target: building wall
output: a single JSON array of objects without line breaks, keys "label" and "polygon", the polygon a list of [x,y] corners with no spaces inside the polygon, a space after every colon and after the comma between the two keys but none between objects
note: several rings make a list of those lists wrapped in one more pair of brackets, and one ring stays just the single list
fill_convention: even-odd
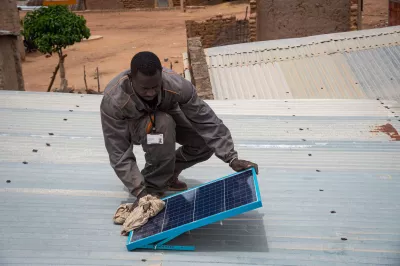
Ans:
[{"label": "building wall", "polygon": [[248,42],[249,40],[249,24],[248,20],[236,20],[236,16],[224,17],[222,15],[218,15],[205,21],[198,22],[191,20],[186,20],[186,30],[187,38],[197,37],[201,38],[202,47],[206,48],[225,45]]},{"label": "building wall", "polygon": [[349,24],[350,30],[358,30],[358,23],[357,18],[358,20],[358,1],[356,0],[350,0],[350,26]]},{"label": "building wall", "polygon": [[400,0],[389,0],[389,26],[393,26],[400,25]]},{"label": "building wall", "polygon": [[19,32],[20,28],[20,21],[18,13],[17,5],[15,0],[0,0],[0,30],[2,30],[14,32]]},{"label": "building wall", "polygon": [[192,82],[197,89],[197,93],[201,99],[213,99],[213,96],[211,84],[209,76],[208,68],[204,51],[201,41],[201,37],[194,37],[192,38],[188,38],[187,43],[189,60],[190,62],[190,70],[192,74]]},{"label": "building wall", "polygon": [[0,35],[0,90],[24,90],[24,83],[22,75],[21,61],[18,49],[18,40],[17,36],[7,35],[9,36]]},{"label": "building wall", "polygon": [[252,42],[257,41],[257,0],[250,0],[250,7],[249,26],[249,40]]},{"label": "building wall", "polygon": [[0,72],[0,90],[24,90],[24,84],[23,80],[20,53],[19,48],[18,35],[20,31],[20,18],[19,20],[17,5],[15,0],[0,0]]},{"label": "building wall", "polygon": [[208,1],[206,0],[185,0],[186,2],[186,6],[193,6],[206,5]]},{"label": "building wall", "polygon": [[155,6],[155,0],[118,0],[121,1],[123,4],[124,8],[130,9],[139,8],[154,8]]},{"label": "building wall", "polygon": [[91,10],[98,10],[117,9],[122,9],[124,8],[124,4],[121,2],[117,0],[86,0],[86,9]]},{"label": "building wall", "polygon": [[118,9],[126,9],[147,8],[154,8],[155,6],[155,1],[157,0],[86,0],[86,9],[91,10],[97,10]]},{"label": "building wall", "polygon": [[258,0],[257,5],[257,35],[258,41],[298,37],[303,37],[307,36],[337,32],[349,31],[350,27],[350,0],[296,0]]}]

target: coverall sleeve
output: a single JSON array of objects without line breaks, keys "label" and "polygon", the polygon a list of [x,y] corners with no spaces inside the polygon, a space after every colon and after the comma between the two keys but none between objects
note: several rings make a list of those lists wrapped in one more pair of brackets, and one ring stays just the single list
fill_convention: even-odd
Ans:
[{"label": "coverall sleeve", "polygon": [[191,123],[195,130],[202,136],[206,143],[214,152],[218,158],[227,163],[238,156],[234,148],[234,145],[230,131],[226,126],[221,119],[220,120],[208,104],[198,97],[196,90],[192,83],[183,78],[180,89],[179,100],[180,108]]},{"label": "coverall sleeve", "polygon": [[130,133],[128,120],[124,120],[119,109],[113,102],[112,98],[105,94],[100,106],[102,128],[106,149],[109,155],[110,164],[118,177],[133,195],[137,196],[144,188],[143,181],[143,177],[136,163],[136,158],[133,153],[133,144],[131,141],[131,133]]}]

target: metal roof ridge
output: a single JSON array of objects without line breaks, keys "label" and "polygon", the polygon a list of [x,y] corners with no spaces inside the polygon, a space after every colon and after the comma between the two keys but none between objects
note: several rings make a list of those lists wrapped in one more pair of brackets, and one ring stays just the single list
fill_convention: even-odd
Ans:
[{"label": "metal roof ridge", "polygon": [[[394,26],[385,28],[364,30],[355,32],[347,32],[319,35],[297,38],[284,39],[263,41],[230,45],[214,47],[205,49],[206,57],[211,58],[221,56],[235,56],[259,52],[260,53],[272,51],[293,49],[297,48],[314,47],[321,44],[336,42],[341,41],[360,40],[366,38],[371,38],[399,34],[399,41],[393,42],[388,42],[384,44],[372,47],[357,47],[357,49],[348,49],[353,51],[373,49],[377,47],[388,46],[396,46],[400,44],[400,26]],[[345,48],[342,52],[340,49],[335,52],[331,52],[328,54],[333,54],[343,52],[349,52]],[[265,46],[275,43],[276,45],[268,47]],[[271,62],[280,61],[285,61],[283,60],[275,60]],[[320,39],[319,41],[315,41],[315,39]],[[289,60],[294,58],[288,58]]]}]

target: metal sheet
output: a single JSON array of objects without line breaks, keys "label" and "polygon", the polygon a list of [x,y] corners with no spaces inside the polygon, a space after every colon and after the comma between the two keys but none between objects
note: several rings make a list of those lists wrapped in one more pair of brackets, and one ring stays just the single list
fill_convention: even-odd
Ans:
[{"label": "metal sheet", "polygon": [[312,36],[308,37],[239,44],[206,49],[206,55],[212,87],[215,99],[219,100],[242,99],[288,99],[292,98],[301,99],[351,99],[376,98],[376,95],[384,95],[386,99],[400,100],[398,92],[392,91],[395,86],[399,87],[400,71],[398,66],[399,62],[400,26],[386,28]]},{"label": "metal sheet", "polygon": [[250,65],[246,67],[216,68],[210,69],[211,75],[216,78],[211,79],[214,97],[217,99],[231,100],[232,99],[270,99],[291,98],[291,92],[286,82],[279,65],[274,63],[270,63],[268,64],[264,64]]},{"label": "metal sheet", "polygon": [[[261,168],[258,179],[264,206],[260,209],[195,230],[178,238],[175,244],[196,245],[197,251],[189,253],[161,252],[155,251],[127,252],[125,246],[126,237],[118,235],[122,227],[112,224],[112,216],[121,202],[133,201],[110,167],[101,132],[99,110],[101,96],[68,94],[0,91],[0,265],[44,265],[188,265],[339,265],[398,265],[400,261],[399,191],[400,187],[400,142],[391,140],[386,133],[372,132],[373,127],[389,123],[399,131],[398,111],[400,104],[391,101],[359,100],[287,100],[209,101],[210,105],[230,128],[240,157],[257,162]],[[192,187],[232,173],[232,169],[215,157],[184,171],[181,178]],[[144,155],[140,147],[134,147],[140,168],[144,166]]]},{"label": "metal sheet", "polygon": [[369,98],[375,98],[396,100],[400,101],[400,46],[395,46],[391,47],[386,47],[349,53],[345,54],[349,64],[360,83],[361,86]]},{"label": "metal sheet", "polygon": [[279,63],[283,71],[286,80],[293,93],[293,98],[302,99],[302,98],[311,99],[315,98],[336,99],[345,99],[366,98],[366,96],[359,86],[350,68],[347,64],[346,59],[340,54],[328,56],[326,55],[311,58],[280,62]]}]

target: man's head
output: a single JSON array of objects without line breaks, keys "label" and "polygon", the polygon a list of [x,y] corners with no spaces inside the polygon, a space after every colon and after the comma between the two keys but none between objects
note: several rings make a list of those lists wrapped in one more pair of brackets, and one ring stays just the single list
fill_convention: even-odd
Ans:
[{"label": "man's head", "polygon": [[138,52],[131,60],[131,72],[132,82],[133,88],[138,95],[142,98],[147,101],[151,101],[158,95],[161,90],[162,84],[162,67],[161,63],[159,59],[153,52]]}]

